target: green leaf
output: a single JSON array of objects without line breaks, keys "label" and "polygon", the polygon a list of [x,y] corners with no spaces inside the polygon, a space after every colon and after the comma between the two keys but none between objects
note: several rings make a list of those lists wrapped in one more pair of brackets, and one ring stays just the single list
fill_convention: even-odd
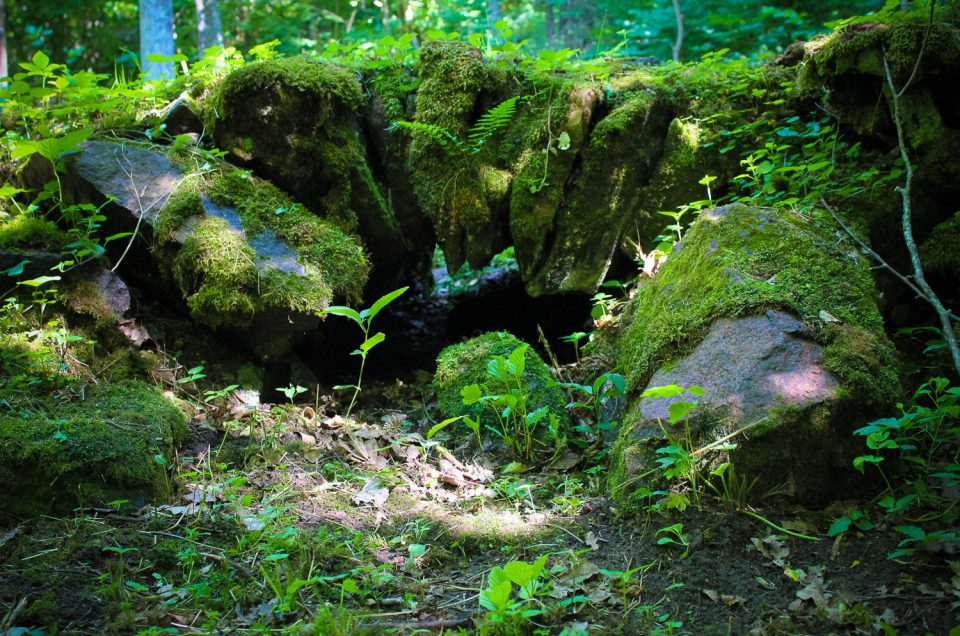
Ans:
[{"label": "green leaf", "polygon": [[467,416],[460,416],[446,419],[430,428],[426,435],[426,439],[430,439],[437,433],[441,430],[453,423],[458,421]]},{"label": "green leaf", "polygon": [[28,259],[24,259],[19,263],[5,270],[7,276],[17,276],[23,273],[25,264],[32,262]]},{"label": "green leaf", "polygon": [[682,395],[685,389],[682,387],[674,384],[657,387],[651,387],[645,390],[640,397],[663,398],[667,398]]},{"label": "green leaf", "polygon": [[364,353],[368,352],[377,345],[381,343],[385,340],[386,336],[383,332],[379,332],[371,337],[366,339],[363,343],[360,344],[360,350],[364,352]]},{"label": "green leaf", "polygon": [[33,65],[39,70],[46,69],[49,65],[50,61],[48,56],[41,51],[37,51],[32,58]]},{"label": "green leaf", "polygon": [[850,529],[851,523],[851,518],[845,517],[840,517],[833,522],[828,531],[828,536],[834,537]]},{"label": "green leaf", "polygon": [[343,591],[350,594],[356,594],[359,590],[357,583],[354,579],[347,578],[341,582],[341,587]]},{"label": "green leaf", "polygon": [[368,321],[373,319],[384,307],[404,293],[410,288],[407,287],[403,287],[387,294],[378,299],[369,309],[367,315]]},{"label": "green leaf", "polygon": [[38,287],[45,284],[49,282],[60,280],[62,278],[59,276],[42,276],[37,278],[25,281],[20,281],[16,284],[21,285],[25,285],[33,287]]},{"label": "green leaf", "polygon": [[481,388],[478,384],[472,384],[462,388],[460,394],[465,405],[471,405],[479,402],[483,395]]},{"label": "green leaf", "polygon": [[361,326],[363,322],[359,312],[349,307],[343,306],[330,306],[325,309],[323,313],[337,315],[349,318]]},{"label": "green leaf", "polygon": [[504,610],[509,602],[512,589],[512,584],[508,579],[493,585],[493,572],[491,572],[491,581],[486,588],[480,591],[479,600],[480,606],[491,611],[498,612]]},{"label": "green leaf", "polygon": [[686,416],[698,404],[695,402],[674,402],[668,406],[670,424],[674,424]]}]

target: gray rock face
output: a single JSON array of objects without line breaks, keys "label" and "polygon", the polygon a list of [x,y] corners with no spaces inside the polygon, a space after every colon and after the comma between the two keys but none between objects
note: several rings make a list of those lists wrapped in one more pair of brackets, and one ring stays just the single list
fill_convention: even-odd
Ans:
[{"label": "gray rock face", "polygon": [[[786,407],[804,409],[813,405],[829,403],[835,398],[839,383],[823,366],[823,351],[819,344],[809,339],[808,328],[794,317],[781,311],[770,310],[762,315],[719,320],[712,325],[706,337],[690,354],[668,369],[660,369],[652,377],[648,386],[653,387],[675,384],[686,387],[697,385],[704,389],[705,395],[698,400],[698,410],[708,413],[710,418],[723,421],[725,431],[732,432],[761,421],[771,409]],[[670,405],[683,397],[643,400],[640,405],[640,429],[660,434],[659,421],[668,422]]]},{"label": "gray rock face", "polygon": [[134,219],[139,216],[142,209],[144,221],[154,224],[161,210],[182,179],[181,171],[161,154],[151,150],[130,145],[93,141],[84,143],[82,152],[75,158],[73,166],[77,174],[102,194],[115,197],[118,205],[134,214]]},{"label": "gray rock face", "polygon": [[[306,258],[273,229],[261,222],[253,234],[247,231],[239,210],[214,203],[205,193],[202,181],[195,209],[178,210],[169,217],[164,209],[185,179],[180,169],[158,150],[133,145],[94,141],[83,144],[82,151],[70,159],[63,186],[74,200],[101,203],[108,197],[113,200],[103,210],[107,217],[104,226],[112,232],[136,232],[135,246],[120,265],[124,272],[142,285],[171,287],[165,276],[159,280],[147,270],[169,274],[179,283],[181,293],[195,319],[210,326],[239,333],[250,349],[264,357],[282,356],[299,337],[319,324],[318,310],[332,301],[330,285],[325,282],[322,266]],[[240,253],[234,265],[235,277],[208,263],[226,244],[245,246],[250,259]],[[126,309],[123,299],[113,292],[109,281],[94,281],[106,309],[120,317]],[[222,293],[236,300],[218,305],[195,300]],[[208,221],[214,219],[225,222],[221,231],[212,233]],[[123,250],[127,240],[116,242],[111,248]],[[36,176],[40,183],[46,178],[38,167]],[[309,214],[312,223],[324,223]],[[305,293],[314,295],[304,303]],[[154,231],[165,224],[167,231]]]}]

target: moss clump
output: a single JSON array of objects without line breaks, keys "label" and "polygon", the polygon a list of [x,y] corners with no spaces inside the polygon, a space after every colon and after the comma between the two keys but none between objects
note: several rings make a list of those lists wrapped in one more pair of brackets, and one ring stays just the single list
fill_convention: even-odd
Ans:
[{"label": "moss clump", "polygon": [[[510,174],[499,170],[496,176],[490,175],[491,165],[484,167],[480,155],[452,156],[430,135],[416,131],[409,147],[409,164],[413,179],[414,194],[432,221],[447,261],[449,271],[456,272],[465,261],[478,268],[506,246],[506,237],[500,222],[506,211],[506,192]],[[464,140],[474,118],[479,96],[489,79],[480,51],[463,42],[430,40],[420,51],[419,77],[420,83],[416,99],[416,122],[440,127],[454,137]]]},{"label": "moss clump", "polygon": [[304,57],[270,59],[248,65],[230,74],[213,90],[204,107],[207,122],[217,143],[242,161],[256,160],[255,170],[324,218],[336,224],[345,232],[359,232],[371,251],[389,261],[400,253],[403,244],[396,221],[371,172],[360,130],[358,116],[366,101],[358,77],[350,70]]},{"label": "moss clump", "polygon": [[[337,226],[316,216],[268,183],[219,165],[216,170],[182,181],[158,216],[155,227],[160,250],[167,250],[175,243],[181,243],[171,256],[173,276],[185,297],[192,314],[197,320],[214,327],[250,325],[256,316],[276,310],[319,315],[337,295],[352,303],[360,301],[370,268],[364,251],[356,237],[347,235]],[[257,237],[269,237],[269,242],[279,250],[280,242],[293,251],[280,255],[280,261],[272,260],[251,242]]]},{"label": "moss clump", "polygon": [[938,272],[960,277],[960,212],[956,212],[950,219],[936,226],[929,237],[921,246],[921,256],[925,267]]},{"label": "moss clump", "polygon": [[[460,391],[468,385],[488,383],[490,377],[486,367],[494,356],[506,357],[525,343],[506,332],[491,332],[443,349],[437,359],[437,367],[434,383],[438,396],[438,406],[445,417],[468,415],[477,419],[483,412],[482,404],[464,405]],[[564,423],[569,422],[569,415],[565,408],[565,397],[549,368],[532,348],[528,348],[526,354],[526,364],[524,376],[530,397],[528,407],[529,411],[545,406]]]},{"label": "moss clump", "polygon": [[186,419],[182,412],[153,387],[140,382],[127,382],[112,385],[90,393],[83,402],[49,403],[49,416],[39,413],[20,416],[0,415],[0,477],[6,485],[0,496],[0,516],[4,523],[23,516],[41,513],[64,513],[78,505],[98,505],[115,499],[140,500],[164,499],[171,495],[171,487],[166,465],[172,457],[172,451],[186,433]]},{"label": "moss clump", "polygon": [[231,207],[240,214],[245,231],[250,237],[269,229],[296,250],[302,265],[314,268],[325,282],[321,286],[354,303],[360,300],[371,268],[359,240],[335,225],[318,218],[302,205],[295,204],[282,192],[268,183],[231,172],[215,176],[206,183],[206,193],[215,204]]},{"label": "moss clump", "polygon": [[[869,270],[860,258],[839,250],[834,239],[788,211],[750,208],[739,203],[703,213],[657,275],[642,287],[628,308],[620,355],[630,389],[640,390],[658,367],[685,354],[698,342],[716,319],[754,313],[767,308],[781,308],[795,315],[810,327],[825,346],[825,365],[839,377],[842,387],[863,404],[887,404],[895,396],[898,386],[892,346],[884,333],[882,319],[876,305],[876,291]],[[819,317],[822,310],[841,320],[844,330],[825,328]]]},{"label": "moss clump", "polygon": [[0,249],[36,249],[50,251],[58,251],[71,241],[70,237],[53,222],[30,214],[16,214],[9,218],[0,217]]}]

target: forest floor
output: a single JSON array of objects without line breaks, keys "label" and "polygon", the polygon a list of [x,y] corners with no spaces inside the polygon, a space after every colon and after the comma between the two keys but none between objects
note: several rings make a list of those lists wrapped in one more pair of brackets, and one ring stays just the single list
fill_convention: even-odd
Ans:
[{"label": "forest floor", "polygon": [[[429,398],[419,381],[385,383],[364,392],[363,409],[350,421],[333,415],[332,398],[321,397],[312,405],[265,406],[247,410],[237,399],[197,412],[176,466],[178,500],[154,507],[119,501],[109,508],[77,510],[71,517],[35,519],[0,531],[0,635],[13,636],[44,634],[446,633],[643,634],[813,634],[844,633],[953,634],[960,591],[960,568],[948,555],[923,552],[898,561],[887,558],[901,537],[884,527],[827,537],[831,521],[859,504],[852,502],[821,510],[797,508],[771,498],[748,510],[805,539],[783,532],[705,492],[685,511],[652,509],[633,515],[620,514],[603,495],[603,464],[584,457],[571,459],[577,466],[513,475],[503,475],[494,455],[479,454],[453,432],[427,441]],[[510,564],[510,596],[497,598],[495,568]],[[240,426],[224,433],[221,422],[239,417]]]}]

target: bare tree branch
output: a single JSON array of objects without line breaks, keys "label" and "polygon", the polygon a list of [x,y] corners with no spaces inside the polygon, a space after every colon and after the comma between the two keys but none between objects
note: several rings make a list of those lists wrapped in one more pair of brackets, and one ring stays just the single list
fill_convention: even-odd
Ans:
[{"label": "bare tree branch", "polygon": [[893,111],[893,117],[897,133],[899,151],[905,168],[905,184],[897,188],[902,200],[902,232],[913,270],[913,278],[917,287],[922,292],[921,296],[931,305],[939,318],[944,339],[951,353],[955,370],[960,376],[960,349],[951,321],[951,316],[925,278],[919,253],[912,229],[911,190],[913,178],[913,168],[908,155],[900,108],[900,100],[902,93],[898,92],[894,84],[887,57],[883,57],[886,81],[889,89]]}]

